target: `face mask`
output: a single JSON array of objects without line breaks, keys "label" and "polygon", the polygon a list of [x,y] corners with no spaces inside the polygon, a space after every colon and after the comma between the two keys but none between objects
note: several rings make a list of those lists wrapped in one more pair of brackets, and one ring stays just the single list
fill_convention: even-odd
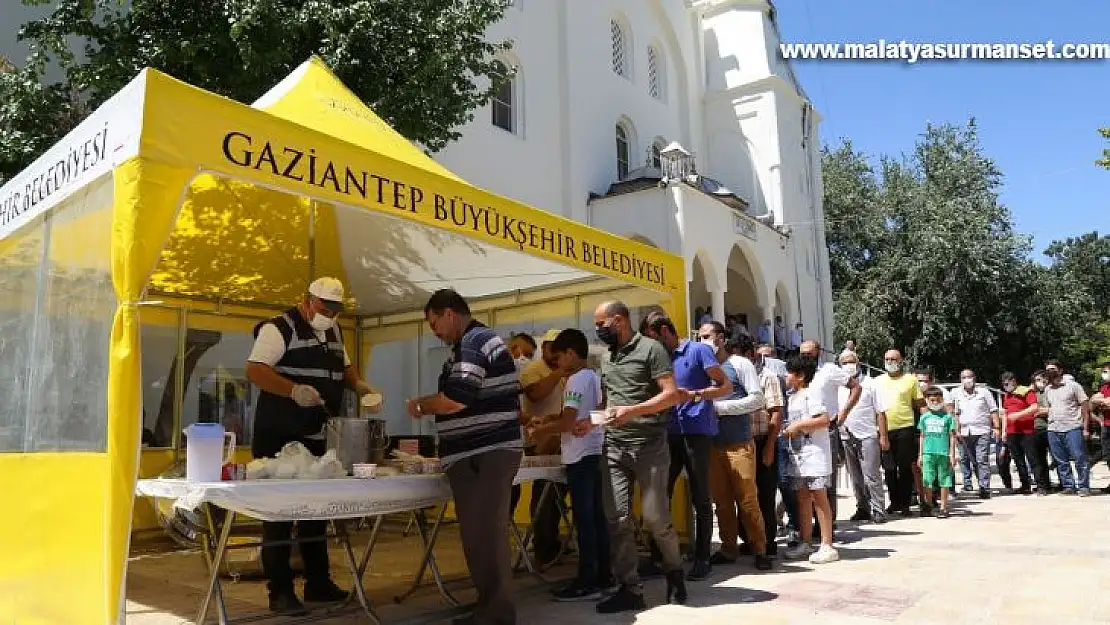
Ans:
[{"label": "face mask", "polygon": [[940,412],[944,409],[943,403],[933,402],[927,402],[927,406],[930,411],[936,412]]},{"label": "face mask", "polygon": [[310,323],[310,324],[315,330],[323,332],[328,330],[334,327],[335,320],[318,313],[315,313]]},{"label": "face mask", "polygon": [[700,339],[700,343],[707,345],[715,351],[717,350],[717,345],[715,339]]},{"label": "face mask", "polygon": [[605,325],[596,328],[596,337],[602,342],[611,347],[615,347],[619,339],[616,330],[610,325]]},{"label": "face mask", "polygon": [[901,363],[888,361],[884,363],[885,370],[889,373],[895,373],[901,371]]},{"label": "face mask", "polygon": [[846,363],[841,366],[842,370],[849,376],[854,377],[858,374],[858,363]]},{"label": "face mask", "polygon": [[1046,384],[1043,382],[1035,382],[1034,384],[1035,388],[1039,391],[1043,391],[1045,388]]},{"label": "face mask", "polygon": [[1105,382],[1110,382],[1110,371],[1103,371],[1101,374],[1101,379]]},{"label": "face mask", "polygon": [[526,356],[522,355],[516,359],[517,368],[521,368],[528,365],[532,361]]},{"label": "face mask", "polygon": [[927,389],[929,385],[927,382],[923,381],[919,381],[919,388],[923,391]]},{"label": "face mask", "polygon": [[970,390],[975,387],[975,378],[962,378],[962,384],[964,388]]},{"label": "face mask", "polygon": [[1008,393],[1012,393],[1015,389],[1016,387],[1015,385],[1011,383],[1006,383],[1008,384],[1003,385],[1003,390]]}]

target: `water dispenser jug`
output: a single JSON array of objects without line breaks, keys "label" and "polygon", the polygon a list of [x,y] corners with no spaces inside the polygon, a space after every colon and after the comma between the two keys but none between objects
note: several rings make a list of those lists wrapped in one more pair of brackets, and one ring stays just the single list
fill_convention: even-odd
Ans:
[{"label": "water dispenser jug", "polygon": [[[184,429],[186,437],[186,480],[190,482],[221,482],[223,465],[230,461],[235,448],[236,438],[234,432],[225,432],[221,423],[195,423]],[[224,439],[229,439],[226,457],[224,450]]]}]

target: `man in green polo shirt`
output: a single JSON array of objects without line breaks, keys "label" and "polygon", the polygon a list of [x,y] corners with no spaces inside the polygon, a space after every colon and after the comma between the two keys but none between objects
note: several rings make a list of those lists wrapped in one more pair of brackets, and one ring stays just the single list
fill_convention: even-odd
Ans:
[{"label": "man in green polo shirt", "polygon": [[687,598],[677,535],[671,521],[669,498],[667,492],[670,457],[667,434],[671,408],[683,398],[683,393],[676,385],[669,353],[663,345],[632,330],[629,308],[618,300],[598,306],[594,318],[597,337],[610,348],[602,361],[602,377],[609,415],[605,433],[606,468],[609,479],[603,480],[603,502],[611,533],[613,574],[621,586],[616,593],[596,606],[599,613],[613,613],[645,609],[642,584],[637,572],[638,558],[635,539],[635,521],[632,515],[632,500],[635,484],[640,486],[645,529],[650,531],[662,554],[667,575],[667,600],[683,603]]}]

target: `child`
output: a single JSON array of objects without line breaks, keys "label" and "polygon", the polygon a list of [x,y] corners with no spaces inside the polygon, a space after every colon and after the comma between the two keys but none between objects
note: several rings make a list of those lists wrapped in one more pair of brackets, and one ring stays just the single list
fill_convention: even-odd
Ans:
[{"label": "child", "polygon": [[956,429],[954,417],[945,410],[943,392],[939,387],[931,386],[924,393],[927,409],[920,419],[918,426],[920,434],[918,466],[921,472],[923,486],[927,498],[932,499],[934,489],[940,488],[940,508],[937,513],[937,518],[947,518],[949,514],[948,506],[949,494],[954,482],[953,469],[957,461],[956,452]]},{"label": "child", "polygon": [[[790,393],[788,401],[786,425],[782,433],[787,442],[790,474],[794,479],[799,508],[801,543],[786,551],[786,558],[796,559],[808,556],[811,564],[823,564],[837,561],[840,557],[832,545],[833,522],[827,492],[832,472],[828,411],[815,394],[811,396],[808,387],[816,372],[816,361],[796,355],[788,360],[786,367],[787,373],[785,381]],[[814,509],[816,509],[821,535],[821,547],[814,553],[811,544]]]},{"label": "child", "polygon": [[610,547],[607,523],[602,505],[602,487],[601,478],[603,430],[591,424],[590,413],[603,405],[601,381],[597,373],[585,366],[588,355],[588,342],[585,335],[577,329],[567,329],[559,333],[552,344],[552,350],[558,359],[560,369],[569,374],[565,387],[562,413],[559,418],[532,427],[532,435],[560,432],[562,461],[565,466],[578,544],[579,562],[577,578],[565,587],[553,592],[556,601],[583,601],[600,599],[602,588],[610,586]]}]

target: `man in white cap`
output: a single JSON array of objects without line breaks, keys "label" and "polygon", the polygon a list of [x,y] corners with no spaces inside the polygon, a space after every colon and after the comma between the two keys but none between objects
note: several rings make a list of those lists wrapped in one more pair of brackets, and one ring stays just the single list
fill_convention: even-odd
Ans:
[{"label": "man in white cap", "polygon": [[[568,373],[560,368],[556,354],[552,350],[552,345],[561,330],[549,329],[542,337],[540,343],[540,357],[527,364],[520,373],[520,383],[523,390],[522,413],[523,426],[561,417],[563,394]],[[561,518],[555,499],[564,499],[566,489],[561,485],[554,485],[552,494],[542,508],[538,509],[540,496],[546,484],[545,480],[537,480],[532,485],[530,514],[535,521],[533,547],[536,558],[541,566],[551,563],[558,558],[562,550],[559,527]],[[526,443],[531,445],[530,451],[536,455],[560,455],[560,435],[555,433]],[[519,493],[514,491],[514,507]]]},{"label": "man in white cap", "polygon": [[[246,366],[246,377],[261,390],[255,413],[252,453],[255,458],[273,457],[289,442],[299,442],[315,455],[323,455],[327,449],[323,429],[328,417],[340,415],[345,389],[352,389],[361,396],[373,392],[372,387],[362,379],[346,353],[336,318],[343,309],[344,291],[342,283],[335,278],[323,277],[312,282],[304,298],[298,305],[271,319],[258,324],[254,330],[255,342]],[[288,544],[261,547],[263,570],[268,580],[269,606],[273,612],[290,615],[303,614],[306,610],[294,592],[292,571],[289,561],[292,546]],[[306,578],[304,600],[310,603],[333,603],[346,599],[348,593],[337,587],[330,576],[326,541],[319,540],[299,543]],[[290,541],[292,534],[293,522],[263,522],[263,542]],[[298,539],[324,538],[326,530],[326,521],[300,521],[298,525]]]}]

